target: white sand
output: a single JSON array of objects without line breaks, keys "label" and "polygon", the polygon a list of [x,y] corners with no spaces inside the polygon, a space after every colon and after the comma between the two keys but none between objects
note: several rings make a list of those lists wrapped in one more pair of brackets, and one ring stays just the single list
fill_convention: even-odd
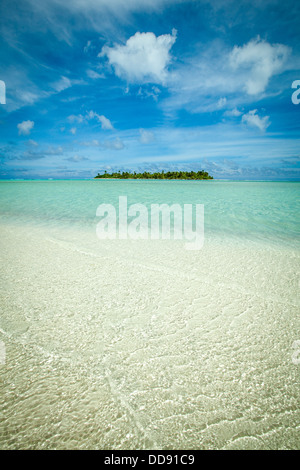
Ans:
[{"label": "white sand", "polygon": [[1,301],[0,339],[6,345],[6,365],[0,365],[1,385],[1,416],[0,447],[4,449],[26,448],[41,449],[207,449],[289,449],[299,447],[299,365],[292,363],[293,342],[299,339],[298,254],[291,249],[246,242],[206,240],[204,247],[200,252],[187,252],[180,241],[97,241],[95,234],[54,229],[2,225],[0,241],[1,283]]}]

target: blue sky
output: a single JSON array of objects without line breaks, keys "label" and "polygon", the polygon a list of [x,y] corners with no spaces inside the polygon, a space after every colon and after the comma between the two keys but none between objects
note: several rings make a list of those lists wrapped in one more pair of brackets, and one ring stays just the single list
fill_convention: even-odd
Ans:
[{"label": "blue sky", "polygon": [[293,81],[300,80],[300,3],[293,1],[256,0],[248,1],[214,0],[75,0],[68,2],[61,0],[1,0],[0,9],[1,46],[0,51],[0,78],[7,88],[0,88],[0,178],[90,178],[105,170],[150,170],[205,169],[216,178],[253,179],[299,179],[300,127],[300,105],[292,103],[292,95],[298,98],[297,89],[292,88]]}]

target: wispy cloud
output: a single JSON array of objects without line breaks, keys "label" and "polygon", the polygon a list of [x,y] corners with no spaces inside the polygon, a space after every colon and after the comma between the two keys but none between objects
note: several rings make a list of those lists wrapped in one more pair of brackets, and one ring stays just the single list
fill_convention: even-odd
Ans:
[{"label": "wispy cloud", "polygon": [[94,139],[90,141],[85,141],[81,142],[81,145],[87,147],[99,147],[103,149],[120,150],[124,149],[125,145],[123,141],[118,137],[117,137],[113,140],[109,140],[99,141],[98,139]]},{"label": "wispy cloud", "polygon": [[71,81],[68,77],[62,76],[59,80],[53,83],[52,86],[53,87],[55,91],[60,92],[72,86],[72,82]]},{"label": "wispy cloud", "polygon": [[28,142],[29,145],[33,147],[37,147],[38,145],[39,144],[35,141],[31,139],[29,139]]},{"label": "wispy cloud", "polygon": [[[155,101],[157,102],[161,91],[157,86],[150,86],[146,84],[138,88],[137,96],[138,96],[142,98],[151,98]],[[129,91],[128,89],[127,92]]]},{"label": "wispy cloud", "polygon": [[154,140],[154,134],[151,132],[144,129],[141,129],[139,130],[140,134],[140,142],[143,144],[148,144]]},{"label": "wispy cloud", "polygon": [[125,148],[124,142],[118,137],[117,138],[111,141],[105,141],[104,144],[106,148],[111,149],[117,150],[121,150]]},{"label": "wispy cloud", "polygon": [[74,156],[64,159],[66,160],[74,163],[78,163],[80,162],[90,160],[86,157],[81,156],[77,155],[74,155]]},{"label": "wispy cloud", "polygon": [[236,108],[232,109],[231,109],[224,112],[224,116],[233,117],[238,117],[242,115],[242,112],[240,111]]},{"label": "wispy cloud", "polygon": [[49,146],[45,149],[42,149],[38,151],[36,150],[28,150],[21,152],[17,152],[16,149],[13,151],[9,151],[9,148],[6,154],[7,161],[8,160],[18,160],[31,161],[44,159],[47,157],[54,157],[63,155],[63,148],[59,146],[57,147]]},{"label": "wispy cloud", "polygon": [[73,115],[69,115],[68,118],[67,118],[69,122],[74,123],[74,122],[78,123],[82,123],[84,120],[84,118],[81,114],[77,115],[71,114]]},{"label": "wispy cloud", "polygon": [[183,108],[194,113],[214,112],[225,108],[229,111],[236,108],[253,103],[258,99],[281,91],[270,87],[271,79],[287,70],[296,70],[300,62],[292,59],[292,48],[280,43],[272,44],[258,37],[241,46],[230,47],[219,39],[199,48],[192,56],[188,56],[176,66],[168,78],[168,86],[171,94],[162,103],[163,108],[167,113]]},{"label": "wispy cloud", "polygon": [[99,73],[91,69],[88,69],[86,72],[87,76],[92,79],[101,79],[105,78],[105,75],[103,73]]}]

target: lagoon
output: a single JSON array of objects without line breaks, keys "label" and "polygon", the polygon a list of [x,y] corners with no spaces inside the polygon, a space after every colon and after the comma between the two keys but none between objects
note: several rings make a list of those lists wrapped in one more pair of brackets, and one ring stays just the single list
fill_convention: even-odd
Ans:
[{"label": "lagoon", "polygon": [[[0,321],[0,339],[5,346],[5,364],[0,364],[1,386],[0,404],[1,416],[0,447],[4,449],[266,449],[290,449],[299,447],[299,365],[295,359],[295,345],[299,337],[299,182],[189,181],[54,181],[0,181],[1,272]],[[98,204],[117,204],[119,196],[127,196],[129,204],[204,204],[204,244],[200,251],[184,250],[184,240],[142,240],[99,239],[96,234]]]}]

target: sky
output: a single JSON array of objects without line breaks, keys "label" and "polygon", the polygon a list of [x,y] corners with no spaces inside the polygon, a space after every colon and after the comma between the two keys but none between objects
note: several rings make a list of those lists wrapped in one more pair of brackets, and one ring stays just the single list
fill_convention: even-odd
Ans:
[{"label": "sky", "polygon": [[0,5],[0,179],[73,179],[92,178],[99,172],[121,171],[206,170],[215,178],[269,180],[300,180],[300,27],[300,2],[293,0],[120,0],[42,0],[1,0]]}]

